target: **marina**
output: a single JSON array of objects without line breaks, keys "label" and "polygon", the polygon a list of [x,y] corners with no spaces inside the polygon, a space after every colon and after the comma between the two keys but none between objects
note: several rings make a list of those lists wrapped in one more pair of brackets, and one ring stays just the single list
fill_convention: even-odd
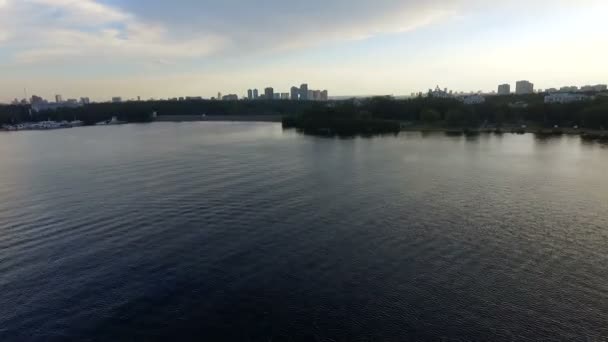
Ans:
[{"label": "marina", "polygon": [[45,130],[62,129],[83,126],[85,123],[79,120],[69,122],[65,121],[59,122],[55,121],[27,122],[13,125],[3,125],[1,130],[8,131],[13,131],[36,130]]}]

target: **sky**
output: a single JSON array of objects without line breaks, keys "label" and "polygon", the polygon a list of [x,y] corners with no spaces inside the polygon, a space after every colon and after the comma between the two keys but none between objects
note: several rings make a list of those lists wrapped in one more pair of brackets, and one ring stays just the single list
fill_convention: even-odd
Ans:
[{"label": "sky", "polygon": [[327,89],[332,96],[362,95],[404,95],[440,86],[460,91],[495,90],[498,84],[530,79],[539,88],[608,83],[608,27],[605,22],[608,12],[608,1],[604,0],[340,0],[311,0],[301,1],[267,0],[247,1],[239,0],[0,0],[0,103],[35,94],[48,98],[60,93],[65,98],[89,97],[95,100],[109,100],[112,96],[154,98],[185,96],[214,97],[218,92],[244,95],[249,88],[273,87],[286,93],[293,84],[309,83],[311,89]]}]

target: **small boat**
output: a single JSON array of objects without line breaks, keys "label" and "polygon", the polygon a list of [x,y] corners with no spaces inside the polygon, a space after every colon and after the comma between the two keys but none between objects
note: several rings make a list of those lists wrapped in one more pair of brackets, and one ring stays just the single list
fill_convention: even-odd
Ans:
[{"label": "small boat", "polygon": [[112,120],[103,121],[95,124],[99,126],[104,125],[119,125],[128,123],[125,121],[119,121],[116,116],[114,116],[110,119]]}]

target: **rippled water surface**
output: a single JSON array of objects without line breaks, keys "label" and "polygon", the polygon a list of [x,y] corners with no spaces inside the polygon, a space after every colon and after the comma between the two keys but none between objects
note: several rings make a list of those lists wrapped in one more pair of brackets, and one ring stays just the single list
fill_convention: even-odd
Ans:
[{"label": "rippled water surface", "polygon": [[540,140],[531,135],[482,136],[470,138],[412,133],[391,137],[345,140],[309,137],[282,131],[280,125],[247,123],[161,124],[79,128],[61,131],[0,133],[0,340],[128,340],[175,339],[259,341],[398,341],[414,339],[536,340],[540,339],[600,341],[608,338],[608,146],[582,142],[577,136]]}]

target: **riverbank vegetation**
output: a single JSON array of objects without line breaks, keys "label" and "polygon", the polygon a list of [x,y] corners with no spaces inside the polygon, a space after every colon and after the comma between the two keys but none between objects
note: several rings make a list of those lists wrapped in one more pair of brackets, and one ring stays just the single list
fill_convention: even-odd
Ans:
[{"label": "riverbank vegetation", "polygon": [[94,124],[99,121],[108,120],[115,115],[120,121],[137,122],[146,122],[152,120],[152,112],[164,116],[200,116],[204,115],[211,116],[250,115],[254,116],[267,115],[275,115],[280,116],[301,113],[314,105],[310,101],[268,101],[264,100],[246,101],[184,100],[186,101],[133,101],[117,103],[93,103],[74,108],[60,108],[52,110],[32,111],[30,116],[29,105],[18,106],[12,105],[0,106],[0,124],[14,124],[27,121],[42,121],[46,120],[63,121],[81,120],[87,124]]},{"label": "riverbank vegetation", "polygon": [[394,134],[399,132],[401,128],[398,121],[375,118],[371,113],[359,109],[353,101],[343,101],[345,102],[334,103],[329,106],[322,104],[318,104],[300,114],[287,116],[283,118],[283,128],[295,128],[305,133],[319,135],[335,135],[346,136],[359,135]]},{"label": "riverbank vegetation", "polygon": [[88,125],[116,116],[120,120],[132,122],[143,122],[152,120],[152,113],[165,116],[178,115],[271,115],[284,116],[284,126],[298,128],[306,132],[336,134],[369,134],[394,132],[397,128],[414,130],[427,129],[431,130],[470,131],[485,129],[512,131],[526,127],[527,131],[532,130],[558,132],[562,129],[571,129],[601,131],[608,128],[608,96],[598,95],[592,100],[567,104],[545,104],[543,94],[521,96],[487,96],[485,104],[467,105],[455,99],[424,97],[405,99],[395,99],[391,97],[381,97],[323,102],[301,101],[224,101],[202,100],[180,101],[152,101],[90,104],[75,108],[63,108],[30,113],[30,106],[0,106],[0,124],[48,120],[82,120]]}]

